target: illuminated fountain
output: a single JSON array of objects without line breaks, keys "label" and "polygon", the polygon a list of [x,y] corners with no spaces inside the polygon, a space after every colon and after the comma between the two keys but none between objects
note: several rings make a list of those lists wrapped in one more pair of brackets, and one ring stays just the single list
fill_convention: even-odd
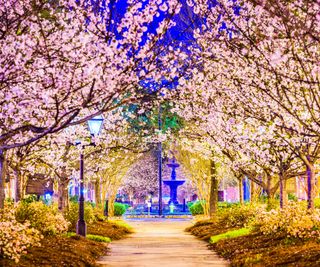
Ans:
[{"label": "illuminated fountain", "polygon": [[167,164],[168,167],[172,168],[171,176],[171,180],[164,180],[163,182],[164,184],[169,186],[170,188],[170,199],[168,203],[168,205],[172,204],[174,205],[178,205],[179,203],[177,199],[177,190],[179,186],[185,183],[185,180],[176,180],[176,167],[177,169],[180,165],[175,161],[175,158],[173,158],[170,163]]}]

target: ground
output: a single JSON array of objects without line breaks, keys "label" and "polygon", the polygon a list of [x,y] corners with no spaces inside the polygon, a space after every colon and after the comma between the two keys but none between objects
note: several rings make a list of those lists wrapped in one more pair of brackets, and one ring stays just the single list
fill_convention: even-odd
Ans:
[{"label": "ground", "polygon": [[[66,266],[71,267],[96,266],[96,261],[99,257],[107,254],[109,244],[92,241],[79,236],[73,236],[69,237],[65,236],[54,236],[52,237],[45,237],[41,243],[41,247],[33,247],[28,249],[27,254],[22,256],[20,262],[16,263],[10,260],[4,259],[0,259],[0,267],[54,267],[59,267]],[[122,225],[118,222],[116,223],[104,221],[105,222],[97,222],[88,225],[88,234],[98,235],[108,237],[114,240],[121,239],[131,232],[131,230]]]},{"label": "ground", "polygon": [[[231,266],[299,266],[303,267],[308,266],[320,266],[320,241],[312,240],[302,240],[295,238],[290,238],[283,236],[278,236],[274,235],[270,236],[265,236],[260,233],[254,233],[240,237],[218,241],[217,243],[210,245],[210,249],[229,260]],[[189,228],[188,230],[197,237],[208,241],[211,235],[212,236],[220,234],[232,229],[233,228],[223,228],[223,225],[208,221],[199,222],[199,223]]]}]

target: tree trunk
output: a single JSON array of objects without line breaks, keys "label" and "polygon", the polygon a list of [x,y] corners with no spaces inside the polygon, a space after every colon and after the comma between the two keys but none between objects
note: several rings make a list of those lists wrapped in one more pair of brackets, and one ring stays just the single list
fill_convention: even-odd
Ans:
[{"label": "tree trunk", "polygon": [[63,212],[68,208],[68,178],[65,178],[61,177],[58,182],[58,209]]},{"label": "tree trunk", "polygon": [[108,213],[109,218],[110,217],[113,217],[114,215],[114,207],[115,197],[111,196],[113,197],[109,197]]},{"label": "tree trunk", "polygon": [[21,192],[22,186],[21,182],[22,176],[21,178],[20,173],[18,169],[19,168],[14,168],[15,184],[15,202],[17,202],[21,200],[22,196]]},{"label": "tree trunk", "polygon": [[307,175],[308,193],[307,191],[308,199],[308,209],[309,209],[313,210],[314,208],[315,189],[315,169],[313,163],[310,162],[307,166]]},{"label": "tree trunk", "polygon": [[286,184],[286,178],[284,174],[280,174],[279,178],[280,178],[279,188],[280,190],[280,208],[284,208],[285,207],[287,203],[287,199]]},{"label": "tree trunk", "polygon": [[238,179],[239,183],[239,199],[240,205],[243,205],[244,204],[244,200],[243,187],[243,178],[241,175]]},{"label": "tree trunk", "polygon": [[101,200],[101,192],[100,181],[98,178],[95,182],[95,201],[97,205],[102,203]]},{"label": "tree trunk", "polygon": [[250,202],[252,203],[256,202],[256,195],[255,191],[256,187],[255,181],[254,183],[251,179],[250,181]]},{"label": "tree trunk", "polygon": [[212,218],[214,217],[218,209],[218,185],[217,172],[215,164],[216,163],[212,160],[210,160],[210,173],[211,177],[210,194],[209,203],[209,217]]},{"label": "tree trunk", "polygon": [[4,191],[5,185],[5,169],[4,165],[5,161],[5,153],[4,151],[0,149],[0,209],[2,209],[4,208],[5,194],[5,189]]}]

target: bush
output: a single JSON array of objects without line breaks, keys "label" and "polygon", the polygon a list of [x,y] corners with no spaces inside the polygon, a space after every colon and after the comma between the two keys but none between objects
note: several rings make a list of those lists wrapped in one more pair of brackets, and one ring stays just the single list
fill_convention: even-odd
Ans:
[{"label": "bush", "polygon": [[311,213],[305,206],[299,203],[293,202],[289,202],[287,207],[281,210],[273,210],[259,213],[256,218],[252,225],[264,235],[274,235],[274,234],[287,236],[290,237],[296,237],[304,239],[307,238],[320,238],[320,210],[315,210]]},{"label": "bush", "polygon": [[204,214],[203,206],[202,205],[200,201],[198,201],[194,203],[192,203],[194,204],[189,207],[189,210],[193,216],[195,215]]},{"label": "bush", "polygon": [[251,204],[246,204],[248,205],[233,205],[232,207],[223,209],[219,211],[219,220],[228,227],[244,227],[250,222],[254,219],[258,212],[261,208],[258,207]]},{"label": "bush", "polygon": [[68,222],[64,218],[58,211],[57,207],[52,206],[48,206],[41,202],[33,202],[21,201],[18,205],[15,211],[16,220],[21,223],[30,222],[31,227],[36,229],[46,236],[60,234],[67,231],[68,227]]},{"label": "bush", "polygon": [[95,218],[95,221],[105,221],[106,219],[106,217],[104,215],[104,209],[103,205],[99,204],[101,205],[96,205],[96,206],[93,210]]},{"label": "bush", "polygon": [[114,205],[114,216],[121,216],[125,213],[127,209],[125,205],[121,203],[115,202]]},{"label": "bush", "polygon": [[288,196],[288,200],[297,202],[298,200],[297,196],[294,194],[293,193],[289,193]]},{"label": "bush", "polygon": [[43,237],[38,230],[31,227],[29,222],[19,223],[16,219],[14,213],[14,209],[5,208],[0,214],[0,256],[4,258],[8,258],[18,262],[22,254],[26,253],[27,248],[31,246],[40,246],[40,241]]},{"label": "bush", "polygon": [[320,209],[320,198],[315,198],[314,201],[315,208]]},{"label": "bush", "polygon": [[191,201],[189,202],[187,202],[187,207],[189,208],[195,203]]},{"label": "bush", "polygon": [[[79,218],[79,204],[76,202],[70,202],[69,209],[69,210],[65,212],[64,216],[66,220],[70,223],[69,228],[69,230],[75,229],[76,227],[77,222]],[[94,209],[91,204],[90,204],[86,202],[84,204],[84,218],[87,224],[88,223],[92,223],[97,220],[96,219]]]}]

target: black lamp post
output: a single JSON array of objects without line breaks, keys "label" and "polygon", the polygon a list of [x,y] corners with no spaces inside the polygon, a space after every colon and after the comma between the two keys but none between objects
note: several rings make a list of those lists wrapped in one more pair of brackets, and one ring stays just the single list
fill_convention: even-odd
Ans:
[{"label": "black lamp post", "polygon": [[[158,215],[161,216],[162,216],[162,209],[163,211],[162,202],[162,144],[160,140],[158,143],[158,175],[159,189],[158,208]],[[158,122],[158,128],[160,132],[162,128],[161,112],[162,112],[160,103],[159,105]]]},{"label": "black lamp post", "polygon": [[[76,230],[77,234],[78,234],[85,237],[86,235],[87,229],[86,224],[84,218],[84,160],[83,149],[87,146],[94,146],[95,144],[94,142],[90,142],[90,144],[86,145],[82,145],[82,147],[80,155],[80,187],[79,208],[79,218],[77,224]],[[102,128],[103,121],[103,117],[100,115],[88,120],[88,124],[91,136],[93,137],[98,135],[100,132]]]}]

